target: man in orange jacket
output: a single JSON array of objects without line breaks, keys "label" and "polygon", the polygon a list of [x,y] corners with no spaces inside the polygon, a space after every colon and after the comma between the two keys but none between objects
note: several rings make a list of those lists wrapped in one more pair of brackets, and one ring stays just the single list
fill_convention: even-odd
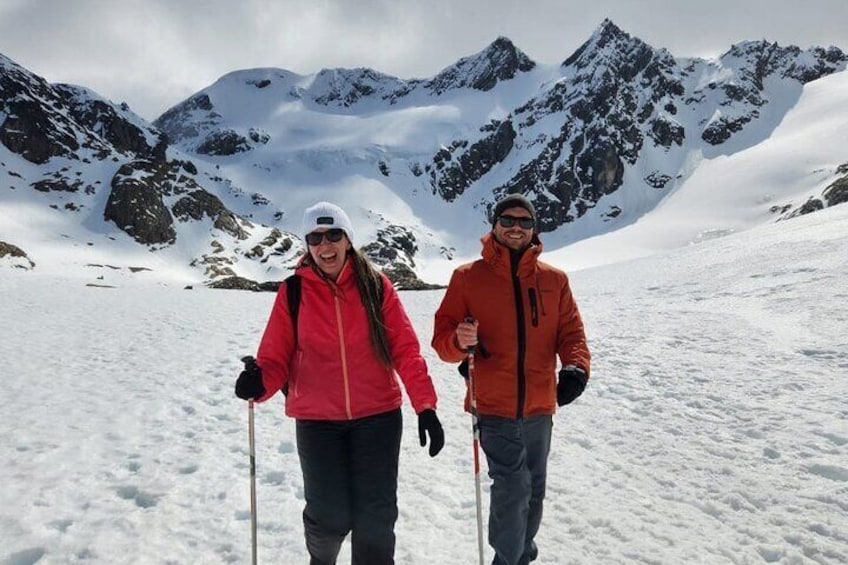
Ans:
[{"label": "man in orange jacket", "polygon": [[[552,421],[556,407],[570,403],[583,392],[590,373],[590,357],[582,321],[565,273],[537,259],[543,248],[536,232],[536,214],[531,201],[516,193],[498,201],[492,213],[493,230],[482,238],[482,258],[456,268],[435,318],[432,346],[444,362],[462,362],[470,351],[475,350],[475,387],[480,443],[487,458],[489,474],[492,480],[488,539],[496,554],[492,565],[524,565],[537,558],[539,552],[534,540],[541,521]],[[563,365],[557,377],[557,356]],[[466,396],[465,407],[469,411],[470,399]]]}]

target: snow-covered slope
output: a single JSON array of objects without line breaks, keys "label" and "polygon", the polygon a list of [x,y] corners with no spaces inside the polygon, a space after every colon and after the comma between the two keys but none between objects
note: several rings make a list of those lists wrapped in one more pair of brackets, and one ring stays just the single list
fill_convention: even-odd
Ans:
[{"label": "snow-covered slope", "polygon": [[[538,563],[552,565],[659,563],[816,563],[834,565],[848,562],[848,422],[844,405],[848,392],[848,262],[848,207],[838,207],[644,258],[573,273],[572,284],[582,310],[594,356],[592,380],[583,396],[556,416]],[[255,351],[274,296],[154,286],[114,289],[86,288],[84,281],[3,268],[0,273],[0,356],[3,360],[0,411],[0,561],[9,565],[56,565],[68,563],[247,563],[250,557],[247,409],[232,393],[240,356]],[[440,363],[427,345],[442,290],[401,294],[420,339],[440,397],[438,410],[446,430],[446,447],[434,460],[418,444],[414,416],[406,405],[399,488],[400,515],[397,527],[397,562],[404,565],[477,562],[470,420],[461,408],[465,385],[453,367]],[[259,562],[306,563],[301,520],[303,493],[292,422],[283,416],[279,398],[256,408]],[[484,511],[489,507],[484,463]],[[346,546],[339,563],[351,563]]]}]

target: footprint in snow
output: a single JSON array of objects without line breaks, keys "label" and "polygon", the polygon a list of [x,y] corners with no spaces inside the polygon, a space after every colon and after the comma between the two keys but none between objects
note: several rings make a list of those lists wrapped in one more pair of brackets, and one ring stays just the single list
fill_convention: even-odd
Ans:
[{"label": "footprint in snow", "polygon": [[33,565],[39,561],[46,553],[45,549],[42,547],[35,547],[17,552],[10,555],[5,562],[6,565]]},{"label": "footprint in snow", "polygon": [[161,495],[156,495],[148,492],[142,491],[135,486],[129,485],[124,485],[116,488],[115,490],[119,497],[125,500],[133,501],[139,508],[150,508],[156,506]]}]

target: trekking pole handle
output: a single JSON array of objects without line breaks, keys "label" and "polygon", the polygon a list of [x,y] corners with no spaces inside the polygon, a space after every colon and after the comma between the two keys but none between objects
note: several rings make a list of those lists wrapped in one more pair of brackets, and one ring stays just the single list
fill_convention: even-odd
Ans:
[{"label": "trekking pole handle", "polygon": [[[469,356],[473,356],[476,345],[473,345],[466,348],[466,352]],[[475,320],[472,316],[469,316],[465,317],[464,322],[470,324],[475,324]]]},{"label": "trekking pole handle", "polygon": [[252,366],[256,365],[256,360],[253,356],[249,355],[242,357],[241,360],[244,365],[245,369],[250,369]]}]

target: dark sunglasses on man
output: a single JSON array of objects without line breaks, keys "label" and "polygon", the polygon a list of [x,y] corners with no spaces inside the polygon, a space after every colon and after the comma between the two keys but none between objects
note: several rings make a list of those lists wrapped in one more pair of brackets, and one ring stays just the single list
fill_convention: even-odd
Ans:
[{"label": "dark sunglasses on man", "polygon": [[344,231],[338,228],[334,228],[323,232],[311,232],[305,235],[305,239],[308,245],[313,246],[317,246],[321,244],[322,240],[326,238],[326,240],[332,243],[335,243],[340,241],[344,235]]},{"label": "dark sunglasses on man", "polygon": [[500,225],[505,228],[512,228],[517,222],[521,228],[526,230],[533,229],[535,223],[532,217],[517,217],[509,215],[502,215],[497,219]]}]

